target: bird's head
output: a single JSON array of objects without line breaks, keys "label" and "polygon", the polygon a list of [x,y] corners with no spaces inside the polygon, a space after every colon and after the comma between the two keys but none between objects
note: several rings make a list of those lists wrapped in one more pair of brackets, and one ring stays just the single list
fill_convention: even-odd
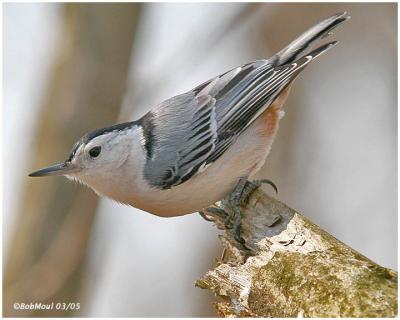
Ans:
[{"label": "bird's head", "polygon": [[134,122],[130,122],[96,130],[87,134],[77,141],[72,149],[68,158],[63,162],[31,173],[29,176],[34,177],[40,177],[54,175],[63,175],[69,178],[77,180],[94,188],[103,183],[107,183],[111,177],[119,172],[124,170],[123,166],[127,161],[131,152],[132,142],[132,136],[137,130],[137,126]]}]

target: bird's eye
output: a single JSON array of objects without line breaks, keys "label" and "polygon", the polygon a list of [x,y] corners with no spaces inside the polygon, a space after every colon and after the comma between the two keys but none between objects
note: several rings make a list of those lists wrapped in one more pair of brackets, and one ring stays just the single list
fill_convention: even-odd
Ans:
[{"label": "bird's eye", "polygon": [[101,151],[101,147],[100,146],[96,146],[92,148],[89,151],[89,153],[90,157],[94,158],[98,157]]}]

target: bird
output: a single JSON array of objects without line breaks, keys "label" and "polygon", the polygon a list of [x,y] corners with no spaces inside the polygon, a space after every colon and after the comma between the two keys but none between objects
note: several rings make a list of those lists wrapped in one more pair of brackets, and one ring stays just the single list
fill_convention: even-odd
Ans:
[{"label": "bird", "polygon": [[280,120],[284,113],[282,109],[294,80],[315,59],[336,45],[337,40],[322,44],[321,40],[332,34],[332,30],[350,18],[345,11],[326,18],[309,29],[288,45],[268,59],[257,60],[232,69],[207,81],[184,93],[161,102],[138,120],[117,124],[89,132],[79,139],[64,162],[30,173],[31,177],[62,175],[88,186],[98,194],[161,217],[173,217],[198,212],[220,200],[236,190],[242,191],[245,182],[256,174],[265,162],[277,133]]}]

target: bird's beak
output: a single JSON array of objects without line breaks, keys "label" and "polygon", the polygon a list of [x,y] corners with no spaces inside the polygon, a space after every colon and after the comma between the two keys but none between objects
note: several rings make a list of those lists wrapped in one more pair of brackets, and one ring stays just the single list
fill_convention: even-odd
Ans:
[{"label": "bird's beak", "polygon": [[29,174],[30,177],[38,177],[54,175],[67,175],[78,171],[79,169],[78,167],[70,162],[65,162],[63,163],[57,164],[49,167],[38,170]]}]

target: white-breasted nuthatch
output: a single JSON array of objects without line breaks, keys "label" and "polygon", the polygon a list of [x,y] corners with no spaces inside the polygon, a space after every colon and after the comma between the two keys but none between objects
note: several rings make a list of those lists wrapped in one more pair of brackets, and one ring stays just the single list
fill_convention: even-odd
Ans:
[{"label": "white-breasted nuthatch", "polygon": [[255,174],[264,163],[276,135],[282,113],[281,108],[288,94],[290,86],[299,73],[314,59],[335,45],[336,41],[323,44],[312,50],[312,46],[328,35],[330,31],[349,18],[345,12],[331,16],[315,25],[286,47],[267,60],[258,60],[233,69],[206,82],[187,92],[162,102],[138,120],[96,130],[83,136],[74,146],[66,162],[31,173],[32,177],[63,175],[88,185],[99,194],[163,217],[178,216],[198,211],[220,200],[232,191],[239,182]]}]

